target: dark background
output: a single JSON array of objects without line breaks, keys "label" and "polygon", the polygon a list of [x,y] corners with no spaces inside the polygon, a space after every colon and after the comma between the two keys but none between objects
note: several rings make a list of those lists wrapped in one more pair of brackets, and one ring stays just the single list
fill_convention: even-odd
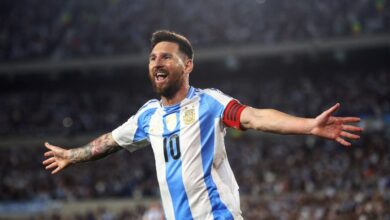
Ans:
[{"label": "dark background", "polygon": [[[34,219],[141,219],[160,201],[152,151],[148,147],[132,154],[122,151],[103,160],[74,166],[54,176],[43,168],[44,141],[70,148],[81,146],[101,134],[111,131],[125,121],[148,100],[155,97],[147,77],[147,61],[150,35],[158,29],[170,29],[188,37],[195,49],[195,67],[190,79],[192,85],[201,88],[216,88],[248,105],[260,108],[272,108],[303,117],[314,117],[337,102],[342,104],[336,115],[362,117],[359,125],[365,129],[360,141],[353,141],[353,148],[346,148],[334,142],[306,136],[286,136],[228,130],[226,145],[229,160],[240,187],[242,212],[245,219],[390,219],[390,154],[389,150],[390,96],[390,17],[389,2],[385,0],[331,1],[286,0],[276,1],[257,0],[199,1],[124,1],[120,0],[74,1],[53,1],[41,0],[15,1],[5,0],[0,3],[0,218]],[[127,208],[116,210],[112,201],[132,202]],[[69,204],[80,204],[79,209],[68,208]]]}]

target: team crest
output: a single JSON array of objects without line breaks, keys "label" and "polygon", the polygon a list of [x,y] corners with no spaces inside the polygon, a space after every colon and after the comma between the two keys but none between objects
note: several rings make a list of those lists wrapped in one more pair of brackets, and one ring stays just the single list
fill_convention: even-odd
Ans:
[{"label": "team crest", "polygon": [[183,121],[185,125],[189,125],[193,123],[195,120],[195,109],[187,109],[189,110],[185,110],[184,113],[183,117]]}]

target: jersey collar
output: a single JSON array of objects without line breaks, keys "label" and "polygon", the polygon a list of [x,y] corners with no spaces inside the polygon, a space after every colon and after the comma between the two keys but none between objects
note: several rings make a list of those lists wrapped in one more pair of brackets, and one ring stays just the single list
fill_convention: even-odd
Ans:
[{"label": "jersey collar", "polygon": [[192,98],[194,96],[195,92],[195,88],[191,86],[190,87],[185,99],[184,99],[180,102],[174,105],[169,106],[165,106],[162,104],[162,100],[160,100],[160,106],[166,111],[167,111],[180,107],[181,104],[185,101]]}]

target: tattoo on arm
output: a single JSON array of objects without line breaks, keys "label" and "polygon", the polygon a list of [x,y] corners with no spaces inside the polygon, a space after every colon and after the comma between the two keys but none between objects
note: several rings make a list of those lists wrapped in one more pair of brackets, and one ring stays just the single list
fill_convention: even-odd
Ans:
[{"label": "tattoo on arm", "polygon": [[99,159],[104,157],[121,149],[123,149],[114,141],[111,133],[107,133],[97,138],[88,144],[82,147],[73,149],[70,150],[70,160],[72,163],[76,163],[89,161]]}]

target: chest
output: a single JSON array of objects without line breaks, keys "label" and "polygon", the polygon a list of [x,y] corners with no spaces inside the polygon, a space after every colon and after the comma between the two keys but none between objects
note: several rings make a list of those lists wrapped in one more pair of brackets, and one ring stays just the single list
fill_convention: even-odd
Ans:
[{"label": "chest", "polygon": [[196,103],[192,103],[194,104],[184,106],[180,108],[175,109],[168,111],[158,110],[151,118],[149,126],[147,129],[148,137],[160,137],[162,138],[171,136],[175,134],[180,135],[192,131],[195,127],[199,127],[201,121],[208,119],[207,111],[200,111],[199,105]]}]

